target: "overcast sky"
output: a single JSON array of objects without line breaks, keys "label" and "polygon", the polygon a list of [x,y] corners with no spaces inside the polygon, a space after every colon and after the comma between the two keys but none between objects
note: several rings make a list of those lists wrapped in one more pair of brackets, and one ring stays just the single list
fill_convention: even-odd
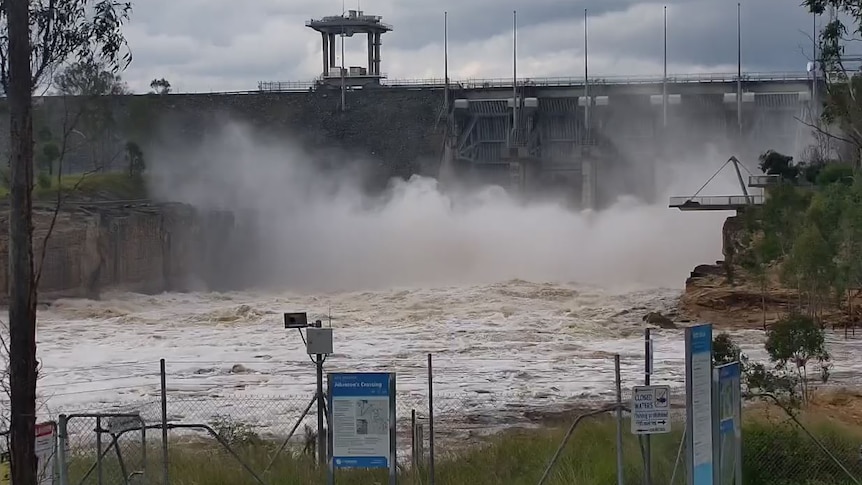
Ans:
[{"label": "overcast sky", "polygon": [[[382,70],[390,78],[443,78],[443,11],[449,11],[449,42],[450,76],[455,79],[510,77],[512,72],[512,10],[518,10],[518,77],[579,76],[584,72],[583,11],[588,9],[590,75],[661,74],[663,6],[668,5],[668,53],[670,73],[736,72],[736,2],[731,0],[672,0],[656,3],[615,0],[348,0],[344,7],[382,16],[395,30],[382,37]],[[255,90],[259,81],[311,80],[322,72],[321,35],[304,26],[305,20],[342,13],[342,0],[148,0],[135,2],[131,20],[124,29],[135,59],[123,76],[135,92],[146,92],[151,79],[166,77],[178,92]],[[803,71],[812,50],[813,18],[800,6],[801,0],[748,0],[742,3],[742,40],[743,64],[745,71]],[[365,36],[346,39],[346,65],[365,65]]]}]

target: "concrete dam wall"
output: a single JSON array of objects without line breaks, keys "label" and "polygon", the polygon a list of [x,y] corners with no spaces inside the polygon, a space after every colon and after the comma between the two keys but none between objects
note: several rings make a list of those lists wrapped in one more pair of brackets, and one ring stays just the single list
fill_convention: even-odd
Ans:
[{"label": "concrete dam wall", "polygon": [[[71,208],[61,211],[48,239],[43,261],[41,252],[54,214],[48,210],[37,210],[34,214],[34,254],[37,273],[41,266],[40,292],[43,299],[62,297],[80,297],[97,298],[102,289],[115,288],[148,293],[173,290],[220,289],[229,281],[227,277],[235,267],[231,264],[235,227],[232,215],[224,212],[202,212],[185,205],[171,204],[158,206],[142,205],[131,207],[96,205]],[[8,209],[0,214],[0,267],[8,267]],[[9,288],[8,271],[0,273],[0,295],[7,296]]]},{"label": "concrete dam wall", "polygon": [[[129,140],[142,146],[145,156],[172,146],[193,146],[226,122],[240,122],[249,127],[251,132],[276,139],[301,148],[323,163],[364,164],[372,170],[368,174],[379,187],[393,177],[408,177],[416,173],[436,175],[442,151],[445,117],[443,112],[443,89],[406,90],[371,89],[346,92],[346,110],[342,111],[340,90],[283,93],[138,95],[85,98],[42,97],[37,99],[34,120],[35,131],[47,127],[58,145],[63,133],[70,132],[64,171],[75,172],[92,169],[94,163],[116,171],[127,166],[122,146]],[[8,150],[8,119],[0,102],[0,149]]]}]

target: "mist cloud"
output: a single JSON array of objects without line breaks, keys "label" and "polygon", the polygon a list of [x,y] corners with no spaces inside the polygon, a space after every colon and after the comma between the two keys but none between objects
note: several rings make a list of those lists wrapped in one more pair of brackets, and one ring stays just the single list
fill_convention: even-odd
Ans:
[{"label": "mist cloud", "polygon": [[[264,262],[260,279],[301,291],[374,289],[383,287],[476,284],[519,278],[534,281],[575,282],[622,289],[637,287],[680,287],[692,266],[721,258],[720,226],[729,213],[681,213],[667,208],[665,196],[650,206],[624,196],[609,208],[594,212],[577,212],[552,202],[525,204],[513,199],[501,187],[487,187],[467,193],[443,193],[435,180],[421,177],[393,181],[384,195],[367,196],[358,189],[359,171],[348,168],[325,174],[315,167],[314,157],[289,143],[265,138],[236,123],[227,123],[197,145],[153,154],[149,180],[156,197],[189,203],[201,208],[231,209],[241,218],[256,218],[261,248],[248,248],[248,256]],[[662,194],[691,195],[728,156],[707,150],[703,160],[664,165],[660,176]],[[739,193],[735,177],[730,171],[709,186],[713,193]]]}]

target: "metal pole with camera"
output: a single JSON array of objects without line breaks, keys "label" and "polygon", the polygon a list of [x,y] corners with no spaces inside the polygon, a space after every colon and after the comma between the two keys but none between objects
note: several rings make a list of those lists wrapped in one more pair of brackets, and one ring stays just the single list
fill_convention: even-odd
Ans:
[{"label": "metal pole with camera", "polygon": [[[329,455],[327,451],[327,444],[325,424],[325,398],[323,388],[323,366],[327,355],[333,354],[333,339],[332,328],[323,328],[320,319],[309,325],[306,312],[284,313],[284,328],[289,329],[297,329],[306,347],[307,353],[311,356],[316,368],[316,390],[315,399],[317,403],[317,453],[318,463],[322,466],[326,465]],[[302,332],[304,328],[306,332],[304,336]]]}]

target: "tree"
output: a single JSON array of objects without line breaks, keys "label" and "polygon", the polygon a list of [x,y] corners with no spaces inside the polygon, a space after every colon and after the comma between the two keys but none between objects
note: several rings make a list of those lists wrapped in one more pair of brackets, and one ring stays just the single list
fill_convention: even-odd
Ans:
[{"label": "tree", "polygon": [[[88,170],[97,171],[109,166],[122,155],[123,150],[122,141],[116,133],[117,125],[114,114],[112,96],[131,94],[128,87],[119,74],[115,73],[102,62],[92,59],[88,59],[71,64],[54,77],[54,85],[59,93],[64,97],[63,137],[73,134],[77,135],[75,148],[87,148],[92,163]],[[64,153],[71,151],[71,143],[66,143]]]},{"label": "tree", "polygon": [[854,179],[852,184],[845,192],[840,218],[835,229],[836,294],[843,300],[846,292],[847,310],[848,319],[844,325],[846,338],[848,326],[855,325],[856,318],[853,307],[853,291],[862,288],[862,244],[862,179]]},{"label": "tree", "polygon": [[713,365],[717,366],[739,361],[741,374],[741,384],[743,391],[750,394],[767,393],[782,397],[786,403],[794,406],[798,404],[798,400],[794,399],[797,381],[785,373],[779,373],[772,370],[762,363],[751,361],[729,334],[722,332],[714,337],[712,355]]},{"label": "tree", "polygon": [[[30,40],[31,76],[31,90],[38,88],[46,81],[52,81],[45,76],[56,70],[58,66],[70,60],[87,61],[100,58],[114,72],[121,70],[131,62],[131,52],[126,49],[127,45],[121,28],[131,12],[131,2],[114,0],[30,0],[28,14],[28,36]],[[9,93],[11,41],[9,16],[4,12],[0,22],[0,83],[5,93]]]},{"label": "tree", "polygon": [[759,167],[763,173],[770,175],[780,175],[782,179],[794,181],[799,174],[799,169],[793,163],[793,157],[781,154],[773,150],[769,150],[760,155],[759,160]]},{"label": "tree", "polygon": [[36,306],[32,244],[32,205],[31,194],[33,179],[32,78],[30,51],[30,17],[28,0],[5,0],[3,12],[7,21],[8,42],[0,73],[8,98],[10,114],[10,173],[9,261],[10,269],[9,342],[10,421],[11,481],[17,485],[36,485],[37,465],[35,454],[36,375],[35,328]]},{"label": "tree", "polygon": [[54,173],[55,163],[60,160],[61,154],[60,147],[55,143],[51,130],[46,127],[42,127],[38,132],[36,137],[35,154],[36,167],[39,171],[41,175],[43,173],[47,174],[49,185],[51,181],[50,178]]},{"label": "tree", "polygon": [[826,160],[822,158],[819,150],[809,151],[818,158],[813,158],[807,161],[794,162],[793,157],[782,154],[773,150],[768,150],[759,156],[759,167],[764,174],[773,175],[779,175],[783,181],[790,182],[796,184],[800,183],[815,184],[819,175],[827,165]]},{"label": "tree", "polygon": [[170,82],[163,78],[158,79],[153,79],[150,84],[151,89],[153,94],[169,94],[172,88]]},{"label": "tree", "polygon": [[60,94],[66,96],[96,96],[129,94],[128,86],[117,73],[107,68],[104,63],[94,59],[85,59],[78,62],[71,64],[54,77],[54,84]]},{"label": "tree", "polygon": [[811,13],[819,16],[829,13],[830,19],[819,34],[819,67],[826,85],[826,98],[822,116],[824,122],[835,126],[840,130],[841,135],[817,128],[818,132],[851,145],[854,150],[854,163],[858,168],[862,146],[862,101],[859,96],[862,83],[858,70],[849,69],[845,62],[845,47],[862,39],[862,11],[857,2],[842,0],[804,0],[802,4]]},{"label": "tree", "polygon": [[126,156],[128,164],[130,178],[141,177],[146,168],[143,152],[138,144],[132,141],[126,142]]},{"label": "tree", "polygon": [[827,382],[831,365],[831,357],[826,349],[824,330],[810,317],[796,313],[792,313],[780,319],[768,332],[764,347],[768,354],[771,366],[758,362],[751,362],[727,333],[720,333],[713,339],[713,365],[720,365],[739,361],[741,369],[742,386],[746,392],[754,394],[766,393],[774,395],[787,405],[795,408],[809,404],[813,394],[808,376],[808,368],[813,364],[819,365],[820,381]]},{"label": "tree", "polygon": [[820,311],[835,279],[835,268],[833,252],[828,242],[815,223],[807,221],[801,232],[795,240],[790,253],[783,266],[783,274],[786,280],[791,281],[795,284],[800,294],[807,297],[807,301],[804,307],[800,304],[799,310],[807,309],[810,316],[820,321]]},{"label": "tree", "polygon": [[742,352],[740,347],[733,341],[731,336],[727,332],[722,332],[715,336],[713,340],[712,351],[713,365],[717,366],[739,361],[742,364],[748,360],[746,356]]},{"label": "tree", "polygon": [[34,270],[32,202],[34,151],[32,93],[44,80],[44,74],[70,58],[85,59],[100,58],[117,71],[131,60],[130,54],[121,54],[126,42],[120,29],[127,17],[132,5],[109,0],[7,0],[0,5],[0,83],[8,99],[10,126],[10,168],[9,267],[10,281],[9,310],[9,357],[11,482],[17,485],[36,485],[37,465],[34,449],[35,439],[37,362],[35,331],[38,278]]},{"label": "tree", "polygon": [[812,396],[812,392],[809,385],[808,370],[809,364],[814,363],[819,366],[820,380],[824,383],[828,381],[831,364],[831,357],[826,347],[824,330],[814,319],[809,316],[796,313],[791,313],[777,322],[768,333],[765,348],[775,366],[776,371],[789,373],[795,376],[800,393],[802,404],[809,404]]},{"label": "tree", "polygon": [[766,297],[769,284],[769,272],[771,261],[766,256],[772,252],[762,245],[775,241],[771,238],[767,238],[761,233],[755,234],[747,232],[743,235],[745,244],[747,242],[748,250],[743,252],[738,259],[739,263],[758,284],[760,289],[762,320],[762,327],[765,331],[767,327],[767,314]]}]

